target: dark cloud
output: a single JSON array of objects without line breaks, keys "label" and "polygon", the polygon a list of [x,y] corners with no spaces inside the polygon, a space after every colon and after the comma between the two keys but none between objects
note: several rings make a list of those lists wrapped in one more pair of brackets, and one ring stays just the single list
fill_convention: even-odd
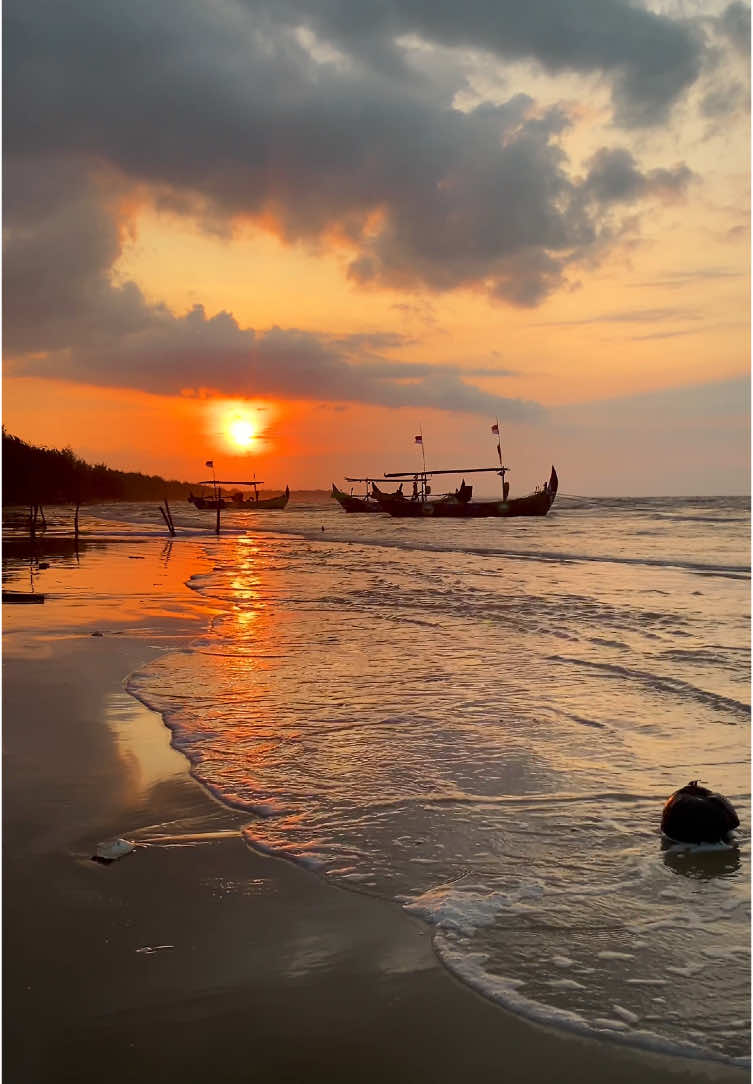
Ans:
[{"label": "dark cloud", "polygon": [[[553,69],[610,71],[625,102],[639,112],[650,102],[654,121],[693,76],[699,46],[692,28],[615,0],[578,0],[565,8],[560,3],[439,5],[407,0],[392,6],[381,2],[233,4],[134,0],[129,5],[77,0],[62,7],[51,0],[10,0],[5,9],[5,138],[7,155],[82,155],[115,168],[131,181],[148,185],[155,199],[218,230],[232,217],[261,216],[287,241],[315,241],[335,229],[355,250],[349,273],[358,284],[439,290],[470,286],[517,305],[534,305],[563,283],[567,266],[596,241],[600,223],[578,198],[557,138],[569,123],[561,108],[540,113],[531,98],[519,93],[502,105],[483,105],[467,114],[451,107],[458,82],[445,87],[410,66],[396,40],[409,31],[446,44],[474,44],[507,57],[532,56]],[[336,45],[341,51],[331,63],[315,59],[318,50]],[[307,46],[300,28],[317,35]]]},{"label": "dark cloud", "polygon": [[246,397],[268,397],[319,401],[360,402],[392,407],[419,406],[475,413],[501,413],[510,418],[533,418],[542,411],[536,403],[491,394],[468,382],[464,373],[452,367],[427,364],[372,363],[360,364],[322,337],[297,329],[273,328],[263,333],[241,328],[228,312],[208,317],[199,305],[181,318],[160,311],[152,322],[110,343],[25,359],[21,370],[27,375],[50,377],[64,375],[66,379],[107,386],[130,387],[165,395],[210,393]]},{"label": "dark cloud", "polygon": [[4,219],[3,336],[6,355],[109,344],[120,334],[129,334],[170,315],[159,306],[148,306],[134,283],[115,286],[110,279],[110,268],[121,252],[121,238],[114,206],[118,193],[118,184],[108,185],[107,191],[93,179],[84,163],[48,159],[8,157],[4,169]]},{"label": "dark cloud", "polygon": [[[516,409],[462,380],[459,372],[418,366],[401,383],[380,353],[405,345],[405,338],[381,332],[338,340],[293,329],[243,330],[227,312],[208,317],[200,307],[182,317],[146,300],[137,286],[112,277],[134,192],[221,234],[242,218],[261,220],[285,241],[321,245],[334,233],[353,251],[348,274],[359,285],[429,291],[469,288],[515,306],[534,306],[567,283],[571,267],[598,259],[615,237],[611,208],[651,196],[680,196],[692,177],[685,165],[645,171],[626,149],[603,149],[591,161],[586,179],[575,179],[559,140],[570,121],[563,108],[540,109],[525,93],[463,113],[452,105],[463,78],[416,67],[400,37],[411,34],[441,46],[472,48],[505,60],[533,59],[550,71],[601,72],[612,82],[618,123],[658,123],[696,78],[705,48],[696,25],[652,13],[624,0],[470,1],[462,6],[416,0],[272,0],[183,1],[9,0],[4,7],[5,269],[5,351],[25,370],[163,391],[210,386],[223,390],[390,403],[449,404],[456,409]],[[733,3],[719,24],[732,33],[742,14]]]},{"label": "dark cloud", "polygon": [[[528,418],[538,413],[538,405],[491,394],[467,382],[464,374],[453,366],[389,361],[374,351],[405,345],[405,337],[389,332],[336,337],[278,326],[262,332],[240,327],[232,315],[223,311],[209,318],[200,304],[183,316],[176,316],[163,305],[149,303],[134,283],[112,284],[110,270],[120,251],[121,239],[116,214],[118,184],[101,185],[90,179],[83,164],[46,162],[41,171],[37,160],[6,164],[6,181],[13,194],[7,201],[4,345],[9,373],[65,379],[98,385],[134,388],[160,394],[198,393],[203,389],[228,395],[362,402],[391,406],[415,405]],[[505,375],[501,368],[482,375]]]},{"label": "dark cloud", "polygon": [[703,116],[716,120],[738,110],[744,110],[748,108],[749,102],[749,91],[739,80],[729,80],[710,89],[702,98],[700,104],[700,111]]},{"label": "dark cloud", "polygon": [[684,194],[694,175],[686,165],[680,164],[670,169],[660,168],[643,173],[632,154],[624,148],[602,148],[589,160],[589,170],[583,186],[583,193],[588,197],[602,203],[630,202],[651,195],[667,198],[675,198]]},{"label": "dark cloud", "polygon": [[741,55],[748,56],[750,52],[751,38],[751,15],[750,6],[742,3],[737,2],[730,3],[717,20],[717,28],[733,45]]},{"label": "dark cloud", "polygon": [[482,50],[504,60],[533,59],[550,72],[603,72],[612,78],[616,120],[629,126],[661,124],[672,105],[696,79],[702,67],[703,42],[694,23],[661,15],[622,0],[578,0],[565,4],[558,0],[535,0],[522,4],[517,0],[466,0],[463,4],[437,3],[433,0],[401,0],[391,5],[381,0],[280,0],[276,7],[293,25],[302,21],[324,39],[336,42],[346,53],[392,72],[400,71],[400,61],[394,42],[401,35],[414,34],[429,42]]}]

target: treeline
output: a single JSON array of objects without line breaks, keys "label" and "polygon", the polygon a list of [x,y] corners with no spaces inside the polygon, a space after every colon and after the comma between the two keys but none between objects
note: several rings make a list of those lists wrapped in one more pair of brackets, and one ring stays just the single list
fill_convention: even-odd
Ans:
[{"label": "treeline", "polygon": [[60,450],[36,446],[6,432],[2,429],[2,505],[26,505],[110,501],[161,501],[165,496],[176,499],[187,496],[191,488],[188,483],[164,480],[161,476],[114,470],[103,464],[90,465],[75,455],[70,448]]}]

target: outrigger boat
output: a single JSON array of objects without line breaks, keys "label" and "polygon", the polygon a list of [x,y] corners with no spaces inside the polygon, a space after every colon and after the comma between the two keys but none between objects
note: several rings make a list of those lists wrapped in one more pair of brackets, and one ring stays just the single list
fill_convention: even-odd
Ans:
[{"label": "outrigger boat", "polygon": [[[285,491],[278,496],[267,498],[260,497],[258,488],[265,483],[256,480],[244,481],[222,481],[213,479],[195,484],[202,486],[212,486],[214,495],[210,498],[190,493],[187,500],[198,509],[207,510],[227,509],[237,511],[281,510],[286,507],[291,493],[286,485]],[[221,491],[223,486],[245,486],[253,488],[253,493],[247,500],[242,492],[236,491],[226,495]]]},{"label": "outrigger boat", "polygon": [[331,496],[336,499],[347,513],[378,513],[386,511],[380,505],[380,498],[399,497],[402,491],[402,485],[394,493],[388,494],[379,491],[374,479],[368,478],[353,478],[347,477],[346,482],[365,482],[367,486],[367,491],[365,495],[349,494],[341,491],[333,482]]},{"label": "outrigger boat", "polygon": [[[417,444],[421,445],[423,470],[385,473],[384,478],[400,482],[400,492],[388,495],[381,492],[377,486],[372,483],[372,493],[384,511],[394,517],[404,518],[415,517],[464,518],[538,516],[545,516],[551,507],[558,491],[558,475],[553,465],[548,479],[532,493],[518,498],[510,498],[506,475],[510,469],[502,464],[498,419],[491,431],[497,435],[497,448],[499,467],[452,469],[427,471],[426,466],[422,434],[415,438]],[[473,499],[473,487],[465,482],[465,475],[495,472],[502,480],[502,498]],[[454,492],[432,498],[429,478],[452,474],[462,476],[461,484]],[[407,498],[402,492],[402,484],[412,483],[413,494]]]},{"label": "outrigger boat", "polygon": [[[548,481],[528,495],[518,498],[509,498],[509,484],[504,481],[504,474],[509,468],[473,468],[458,470],[427,471],[412,475],[402,474],[385,474],[386,478],[414,482],[414,493],[411,497],[378,495],[379,502],[383,510],[394,517],[482,518],[491,517],[545,516],[553,504],[558,488],[558,476],[553,465]],[[471,486],[465,483],[465,475],[492,471],[503,477],[503,497],[473,499]],[[430,499],[431,488],[426,480],[432,476],[459,474],[464,477],[460,486],[454,492]]]}]

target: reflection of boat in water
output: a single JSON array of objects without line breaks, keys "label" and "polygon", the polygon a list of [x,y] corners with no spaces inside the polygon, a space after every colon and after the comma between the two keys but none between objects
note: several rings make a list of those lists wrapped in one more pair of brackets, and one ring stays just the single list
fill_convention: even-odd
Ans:
[{"label": "reflection of boat in water", "polygon": [[366,494],[358,495],[352,493],[348,494],[342,491],[333,483],[331,496],[337,500],[347,513],[378,513],[386,511],[381,507],[380,498],[397,497],[402,490],[402,485],[395,493],[387,494],[380,492],[373,479],[347,478],[348,482],[365,482],[367,486]]},{"label": "reflection of boat in water", "polygon": [[[213,481],[196,483],[203,486],[211,485],[215,494],[210,497],[190,493],[187,500],[198,509],[207,510],[227,509],[233,511],[283,510],[289,501],[290,492],[287,485],[284,492],[273,497],[264,498],[259,496],[259,487],[265,483],[253,480],[249,481]],[[240,490],[227,494],[222,494],[222,485],[229,486],[243,486],[252,487],[253,493],[246,499]]]},{"label": "reflection of boat in water", "polygon": [[25,604],[42,604],[45,600],[45,594],[33,592],[20,592],[12,590],[2,590],[2,603]]}]

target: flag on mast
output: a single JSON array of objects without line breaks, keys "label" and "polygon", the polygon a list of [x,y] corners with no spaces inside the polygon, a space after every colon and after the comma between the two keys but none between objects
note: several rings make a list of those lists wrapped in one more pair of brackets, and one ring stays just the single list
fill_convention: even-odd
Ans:
[{"label": "flag on mast", "polygon": [[496,423],[491,426],[491,429],[492,433],[499,435],[499,427],[498,423]]},{"label": "flag on mast", "polygon": [[414,439],[415,439],[415,443],[423,445],[422,444],[422,435],[416,435]]},{"label": "flag on mast", "polygon": [[205,466],[209,468],[214,468],[214,464],[211,460],[205,462]]}]

